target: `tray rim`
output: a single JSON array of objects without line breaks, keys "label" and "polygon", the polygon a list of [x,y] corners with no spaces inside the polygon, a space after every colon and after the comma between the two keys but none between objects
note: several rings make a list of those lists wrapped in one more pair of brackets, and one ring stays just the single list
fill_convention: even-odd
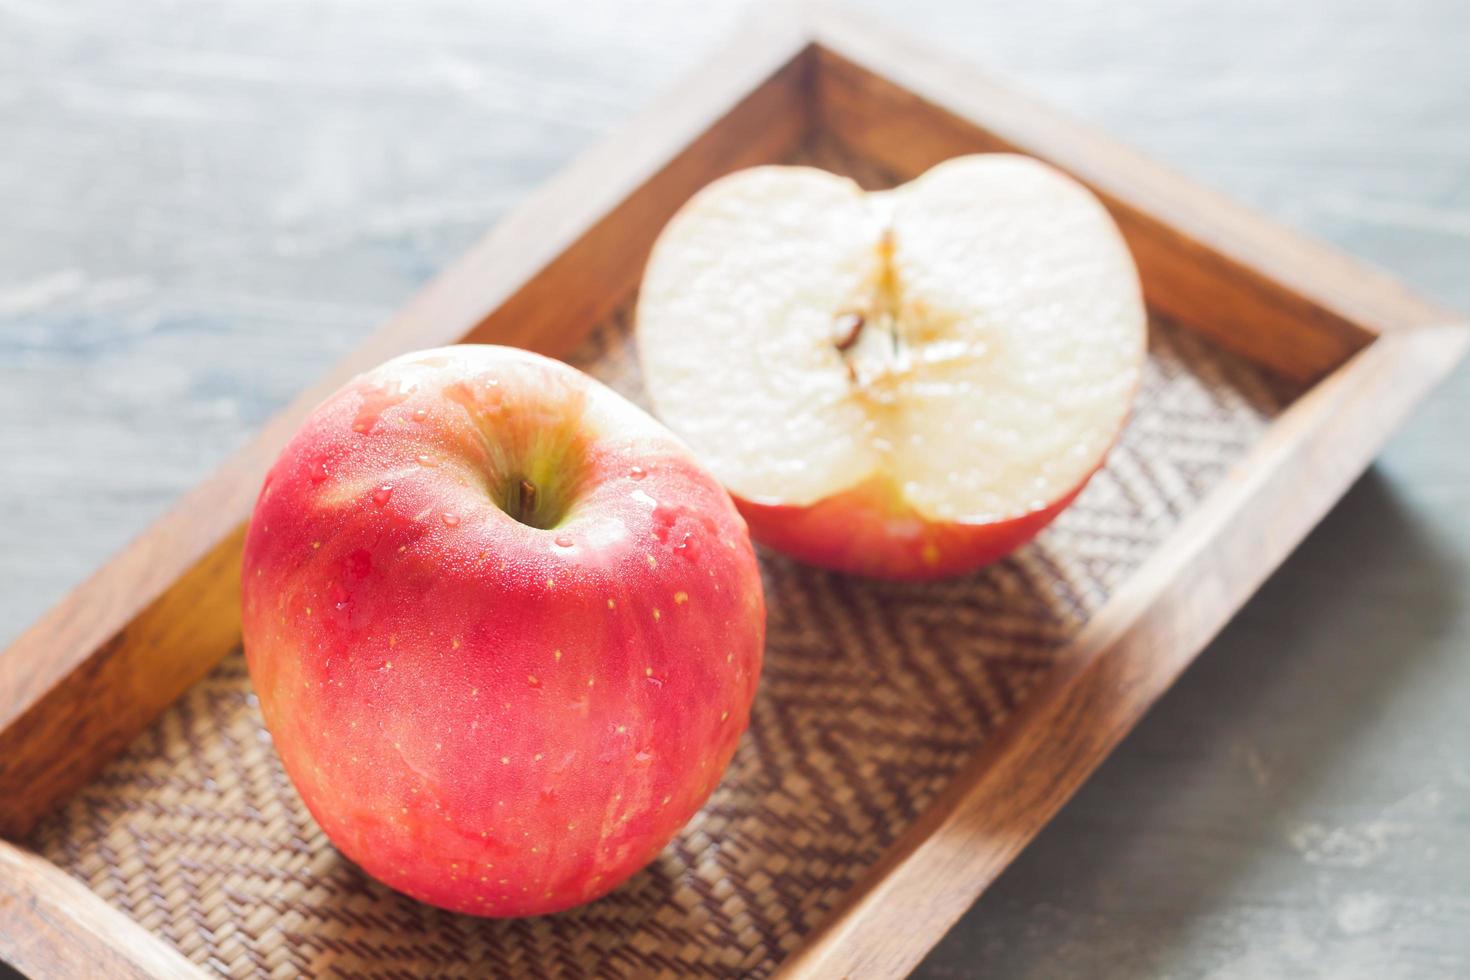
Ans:
[{"label": "tray rim", "polygon": [[[1209,275],[1240,280],[1232,316],[1246,310],[1312,339],[1302,361],[1258,328],[1222,333],[1220,324],[1183,323],[1286,373],[1318,381],[1271,423],[1264,437],[1082,631],[1058,668],[780,966],[780,976],[903,976],[932,947],[1342,494],[1413,407],[1470,347],[1470,328],[1377,272],[1203,189],[1055,112],[995,86],[969,63],[908,40],[867,17],[829,7],[763,10],[738,37],[668,96],[534,193],[352,354],[270,421],[255,439],[0,654],[0,940],[0,956],[32,975],[207,976],[181,954],[47,860],[14,843],[40,814],[88,778],[219,659],[169,649],[226,653],[239,636],[235,585],[229,584],[255,485],[301,416],[352,373],[403,350],[473,338],[563,352],[575,338],[562,321],[592,325],[620,301],[628,263],[606,261],[608,229],[633,223],[651,238],[667,215],[652,199],[698,188],[715,172],[759,162],[796,145],[812,127],[834,128],[841,139],[885,150],[829,78],[922,102],[925,126],[956,120],[955,140],[979,137],[1047,159],[1090,183],[1119,215],[1141,264],[1215,263]],[[47,719],[57,709],[107,701],[143,665],[156,683],[94,728],[73,718],[73,742]],[[548,300],[547,274],[570,262],[601,286],[575,309]],[[1191,293],[1165,283],[1149,304],[1172,315]],[[177,643],[180,619],[206,628],[203,642]],[[1034,738],[1043,722],[1070,737],[1064,746]],[[39,777],[13,759],[46,763]]]}]

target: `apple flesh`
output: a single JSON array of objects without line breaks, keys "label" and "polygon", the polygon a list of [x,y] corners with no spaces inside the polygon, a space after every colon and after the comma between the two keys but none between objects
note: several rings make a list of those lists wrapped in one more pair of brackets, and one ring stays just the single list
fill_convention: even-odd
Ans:
[{"label": "apple flesh", "polygon": [[761,664],[765,617],[759,574],[745,525],[724,490],[668,431],[621,397],[566,365],[508,347],[464,346],[403,356],[357,378],[317,408],[284,450],[265,481],[248,531],[243,568],[243,634],[249,667],[267,727],[293,782],[326,835],[343,853],[384,883],[437,906],[478,915],[513,916],[557,911],[601,896],[650,861],[708,798],[746,726]]},{"label": "apple flesh", "polygon": [[1122,237],[1100,202],[1080,184],[1036,160],[1008,153],[951,159],[897,190],[867,194],[849,179],[805,167],[758,167],[725,177],[700,192],[673,218],[656,243],[645,274],[637,314],[637,342],[646,384],[658,414],[681,435],[733,494],[756,539],[809,563],[874,576],[916,580],[960,573],[998,559],[1030,539],[1076,497],[1120,433],[1139,380],[1146,346],[1146,315],[1136,270]]}]

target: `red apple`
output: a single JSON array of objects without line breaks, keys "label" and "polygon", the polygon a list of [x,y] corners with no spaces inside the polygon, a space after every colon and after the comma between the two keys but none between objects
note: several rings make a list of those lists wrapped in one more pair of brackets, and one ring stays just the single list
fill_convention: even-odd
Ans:
[{"label": "red apple", "polygon": [[638,346],[647,386],[658,411],[732,492],[755,538],[809,563],[876,576],[919,580],[967,571],[1003,556],[1035,535],[1078,494],[1119,435],[1139,380],[1146,346],[1146,315],[1137,274],[1124,241],[1101,203],[1077,182],[1033,159],[1006,153],[955,158],[892,192],[865,193],[851,180],[806,167],[759,167],[722,178],[693,197],[661,233],[646,270],[637,313]]},{"label": "red apple", "polygon": [[432,904],[478,915],[513,916],[557,911],[603,895],[650,861],[709,797],[746,726],[761,664],[765,616],[760,579],[745,525],[723,489],[667,430],[612,391],[566,365],[507,347],[463,346],[403,356],[355,379],[317,408],[286,447],[265,481],[246,539],[243,573],[243,642],[263,714],[287,771],[314,817],[337,848],[382,882]]}]

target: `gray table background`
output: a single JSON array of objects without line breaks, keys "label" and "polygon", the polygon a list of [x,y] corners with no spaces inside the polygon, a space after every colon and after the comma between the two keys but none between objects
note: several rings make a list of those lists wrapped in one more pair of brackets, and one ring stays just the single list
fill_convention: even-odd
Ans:
[{"label": "gray table background", "polygon": [[[689,70],[742,15],[743,1],[523,4],[469,0],[0,0],[0,644],[8,640],[188,488],[534,186]],[[920,976],[1435,977],[1470,976],[1470,372],[1462,366],[1307,542],[920,969]],[[1463,0],[1034,2],[1019,4],[913,0],[889,5],[892,19],[1261,210],[1387,268],[1439,301],[1470,310],[1470,5]]]}]

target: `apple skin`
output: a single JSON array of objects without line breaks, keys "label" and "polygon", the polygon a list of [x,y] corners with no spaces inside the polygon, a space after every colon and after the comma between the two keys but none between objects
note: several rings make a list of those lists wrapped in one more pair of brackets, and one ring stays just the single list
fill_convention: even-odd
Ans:
[{"label": "apple skin", "polygon": [[[650,861],[709,797],[745,729],[761,665],[765,615],[759,572],[744,523],[725,491],[667,430],[619,396],[566,365],[507,347],[465,346],[401,357],[352,381],[310,415],[267,475],[246,538],[242,582],[243,635],[248,664],[267,726],[293,783],[329,839],[373,877],[418,899],[455,911],[494,917],[550,913],[603,896]],[[521,465],[569,482],[559,490],[572,511],[550,531],[517,522],[487,493],[485,473]]]},{"label": "apple skin", "polygon": [[849,574],[899,581],[929,581],[967,573],[1003,558],[1032,539],[1074,501],[1086,483],[1086,479],[1066,495],[1044,507],[1007,520],[987,523],[936,522],[914,512],[883,477],[876,478],[808,505],[775,505],[734,498],[755,540],[798,561]]}]

